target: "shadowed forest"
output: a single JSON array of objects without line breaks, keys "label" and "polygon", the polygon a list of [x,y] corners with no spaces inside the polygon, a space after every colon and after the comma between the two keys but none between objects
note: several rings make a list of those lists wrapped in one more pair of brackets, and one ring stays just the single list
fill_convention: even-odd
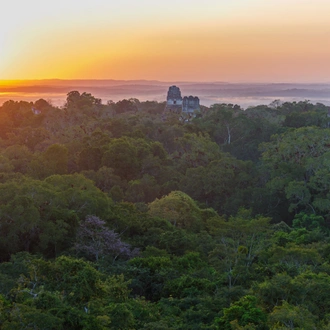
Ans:
[{"label": "shadowed forest", "polygon": [[328,107],[320,103],[274,101],[268,106],[262,105],[245,109],[233,104],[216,104],[203,108],[193,116],[164,113],[165,103],[127,99],[104,104],[90,93],[70,91],[63,107],[57,107],[42,99],[35,102],[6,101],[0,109],[0,329],[145,329],[154,330],[177,329],[260,329],[330,329],[330,137]]}]

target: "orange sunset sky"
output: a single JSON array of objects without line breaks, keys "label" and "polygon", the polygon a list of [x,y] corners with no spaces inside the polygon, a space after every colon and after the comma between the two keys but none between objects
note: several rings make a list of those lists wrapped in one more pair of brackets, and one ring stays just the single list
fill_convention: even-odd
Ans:
[{"label": "orange sunset sky", "polygon": [[0,80],[27,79],[138,79],[207,81],[298,82],[330,82],[330,0],[134,0],[2,0],[0,26]]}]

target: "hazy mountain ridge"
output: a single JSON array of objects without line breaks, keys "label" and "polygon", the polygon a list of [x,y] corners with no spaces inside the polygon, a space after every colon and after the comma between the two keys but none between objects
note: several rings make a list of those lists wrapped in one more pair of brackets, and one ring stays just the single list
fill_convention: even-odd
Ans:
[{"label": "hazy mountain ridge", "polygon": [[176,85],[180,87],[183,95],[195,95],[200,97],[201,104],[209,106],[214,103],[237,103],[243,106],[256,105],[262,103],[269,103],[273,99],[280,99],[294,101],[309,99],[313,102],[322,102],[330,106],[330,84],[304,83],[239,83],[217,82],[198,82],[176,81],[168,82],[152,80],[71,80],[50,79],[52,80],[31,80],[9,81],[0,81],[0,104],[10,99],[33,100],[40,98],[46,98],[51,100],[58,105],[64,104],[68,92],[74,90],[91,93],[105,102],[109,100],[117,101],[126,98],[136,98],[143,100],[165,101],[168,87],[172,85]]}]

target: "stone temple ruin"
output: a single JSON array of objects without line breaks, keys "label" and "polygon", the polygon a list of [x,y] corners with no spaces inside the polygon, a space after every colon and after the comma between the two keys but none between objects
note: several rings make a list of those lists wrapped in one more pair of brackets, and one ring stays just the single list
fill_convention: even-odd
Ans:
[{"label": "stone temple ruin", "polygon": [[199,111],[200,109],[199,98],[195,96],[190,96],[188,97],[186,96],[182,98],[180,88],[174,85],[170,86],[167,95],[167,104],[166,102],[165,112],[171,112],[180,114],[181,113],[193,114],[196,110]]}]

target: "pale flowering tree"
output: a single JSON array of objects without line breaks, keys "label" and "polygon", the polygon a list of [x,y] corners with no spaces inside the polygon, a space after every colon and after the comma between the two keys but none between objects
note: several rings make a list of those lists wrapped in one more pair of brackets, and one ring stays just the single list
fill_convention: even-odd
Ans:
[{"label": "pale flowering tree", "polygon": [[108,255],[112,256],[114,262],[119,256],[120,256],[128,259],[137,256],[140,250],[136,249],[131,249],[131,246],[127,243],[121,241],[119,234],[109,229],[105,226],[105,222],[96,216],[88,215],[85,220],[81,222],[80,226],[77,232],[75,248],[78,251],[84,252],[87,256],[96,261],[98,261],[101,256]]}]

